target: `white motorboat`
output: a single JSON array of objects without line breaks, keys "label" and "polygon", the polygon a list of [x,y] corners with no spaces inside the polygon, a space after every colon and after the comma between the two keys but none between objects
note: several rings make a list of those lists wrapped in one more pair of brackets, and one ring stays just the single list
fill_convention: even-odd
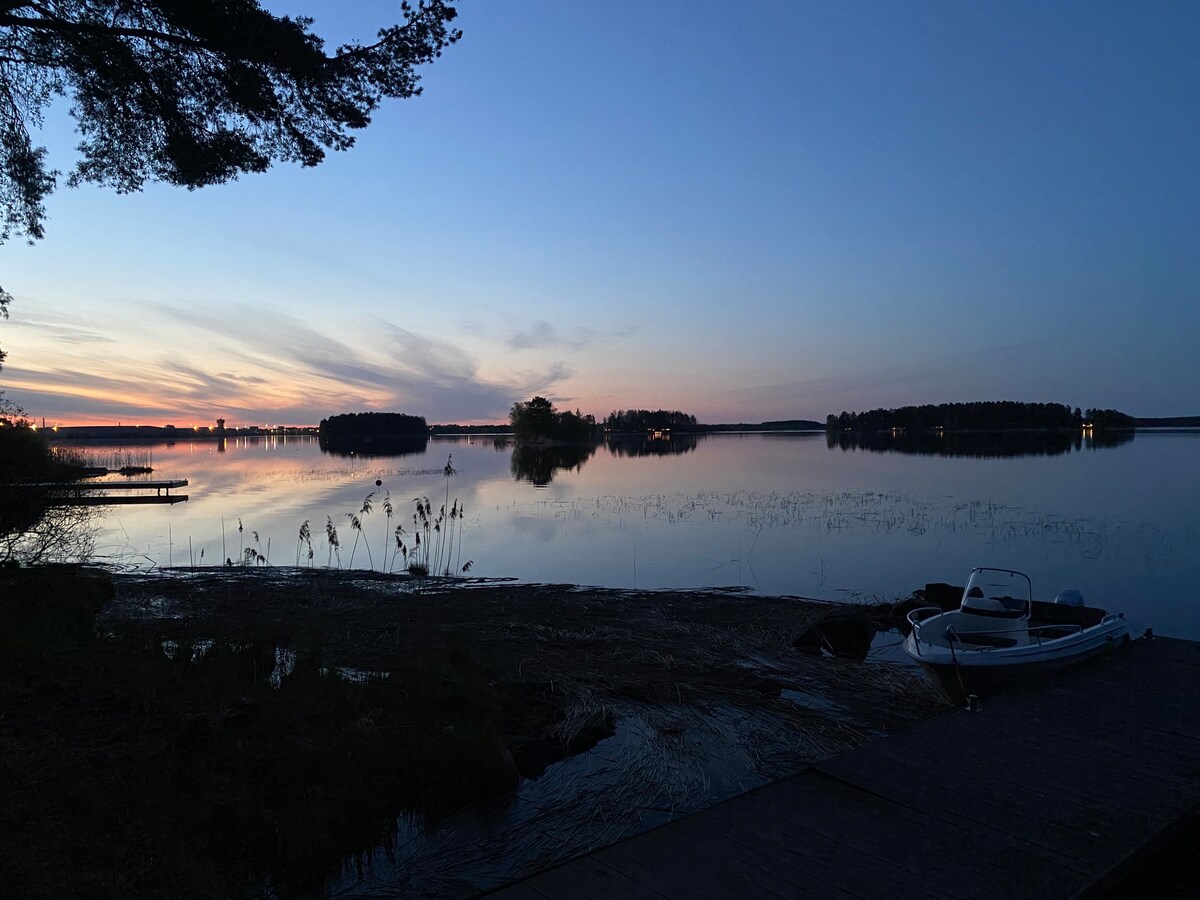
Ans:
[{"label": "white motorboat", "polygon": [[983,692],[1035,672],[1066,666],[1129,641],[1132,630],[1122,615],[1086,606],[1078,590],[1062,590],[1053,602],[1033,601],[1030,578],[1013,570],[980,567],[972,570],[958,609],[949,611],[929,606],[912,610],[907,617],[911,630],[904,643],[905,653],[937,678],[947,692],[956,699]]}]

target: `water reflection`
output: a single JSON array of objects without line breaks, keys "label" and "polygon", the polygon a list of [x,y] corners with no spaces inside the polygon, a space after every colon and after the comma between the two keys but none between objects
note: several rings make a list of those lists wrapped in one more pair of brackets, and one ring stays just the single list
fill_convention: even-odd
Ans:
[{"label": "water reflection", "polygon": [[363,457],[399,457],[422,454],[426,451],[429,440],[427,436],[379,436],[329,437],[322,435],[317,439],[321,451],[330,455],[344,457],[356,456]]},{"label": "water reflection", "polygon": [[526,445],[514,445],[512,450],[511,465],[512,476],[515,480],[528,482],[540,487],[549,486],[557,472],[567,470],[579,471],[585,462],[593,456],[596,450],[596,445],[556,445],[548,446]]},{"label": "water reflection", "polygon": [[[898,452],[832,453],[820,435],[707,435],[690,451],[670,455],[624,456],[590,447],[519,448],[490,436],[430,440],[424,455],[389,458],[322,454],[315,438],[230,439],[225,454],[210,440],[154,446],[153,479],[190,479],[188,504],[113,508],[97,537],[97,553],[120,565],[219,564],[253,546],[273,565],[305,564],[296,535],[306,520],[312,530],[316,565],[337,565],[324,533],[329,520],[341,531],[343,565],[372,567],[362,543],[369,539],[377,570],[399,524],[409,531],[413,499],[424,498],[469,510],[454,537],[475,574],[554,583],[683,588],[739,585],[770,593],[836,599],[859,595],[895,598],[926,582],[958,580],[976,564],[1003,564],[1026,572],[1051,595],[1068,586],[1164,634],[1200,637],[1200,607],[1187,601],[1200,525],[1193,497],[1200,494],[1200,469],[1193,464],[1200,435],[1139,433],[1135,442],[1081,439],[1066,455],[1007,460]],[[447,479],[443,467],[451,450],[457,474]],[[1125,445],[1101,454],[1082,451],[1121,442]],[[388,518],[381,502],[390,495],[396,514]],[[361,514],[364,498],[373,493],[372,514]]]},{"label": "water reflection", "polygon": [[694,434],[673,435],[669,433],[657,433],[653,435],[641,436],[625,436],[611,437],[606,441],[609,452],[615,456],[622,457],[667,456],[683,454],[696,450],[701,436]]},{"label": "water reflection", "polygon": [[[497,441],[497,449],[512,446],[511,469],[514,479],[543,487],[551,484],[556,473],[569,470],[577,472],[596,452],[598,445],[553,445],[547,446],[516,444]],[[655,435],[610,437],[604,445],[612,456],[632,458],[679,455],[696,451],[700,435],[673,435],[660,433]]]},{"label": "water reflection", "polygon": [[93,553],[101,516],[99,505],[84,502],[81,497],[69,502],[42,487],[0,484],[0,565],[35,565],[43,563],[86,561]]},{"label": "water reflection", "polygon": [[1080,432],[1010,432],[1006,433],[984,432],[877,432],[869,433],[843,431],[826,433],[827,446],[831,449],[851,450],[931,456],[977,458],[1010,458],[1036,456],[1056,456],[1078,451],[1111,448],[1132,442],[1134,431],[1106,432],[1085,436]]}]

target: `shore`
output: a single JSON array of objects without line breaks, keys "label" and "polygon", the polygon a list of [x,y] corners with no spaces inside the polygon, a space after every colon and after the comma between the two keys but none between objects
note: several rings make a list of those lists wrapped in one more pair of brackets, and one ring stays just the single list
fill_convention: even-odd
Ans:
[{"label": "shore", "polygon": [[[522,803],[600,745],[625,747],[627,769],[558,787],[554,809],[538,811],[579,837],[547,848],[525,838],[527,863],[646,826],[648,812],[624,822],[629,787],[654,794],[668,816],[750,783],[760,783],[947,708],[916,670],[865,659],[873,634],[896,618],[890,604],[852,607],[733,591],[647,592],[480,581],[415,580],[368,573],[297,569],[174,570],[118,575],[92,569],[54,568],[0,573],[0,689],[8,701],[0,725],[3,793],[0,877],[25,897],[85,893],[208,896],[269,889],[279,896],[320,896],[324,885],[347,877],[346,860],[386,858],[406,815],[420,817],[419,836],[457,865],[409,883],[409,893],[466,895],[499,876],[436,839],[440,823],[462,821],[463,811],[498,802],[518,821]],[[512,836],[491,835],[518,857]]]}]

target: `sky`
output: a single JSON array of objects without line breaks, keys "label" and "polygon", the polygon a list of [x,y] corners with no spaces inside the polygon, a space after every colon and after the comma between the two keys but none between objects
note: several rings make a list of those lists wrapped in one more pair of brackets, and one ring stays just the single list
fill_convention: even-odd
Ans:
[{"label": "sky", "polygon": [[[0,331],[0,391],[46,423],[313,424],[330,413],[390,409],[441,422],[504,422],[511,404],[537,394],[598,417],[621,408],[681,409],[706,422],[756,422],[913,404],[1002,399],[1117,408],[1139,416],[1200,415],[1200,3],[895,0],[603,3],[574,0],[467,0],[458,4],[462,40],[422,72],[423,95],[385,104],[351,150],[308,170],[289,165],[196,192],[154,184],[136,195],[62,186],[49,198],[46,239],[0,245],[0,284],[15,297]],[[273,12],[310,15],[331,47],[398,21],[398,2],[264,2]],[[41,132],[53,166],[69,171],[77,136],[60,108]]]}]

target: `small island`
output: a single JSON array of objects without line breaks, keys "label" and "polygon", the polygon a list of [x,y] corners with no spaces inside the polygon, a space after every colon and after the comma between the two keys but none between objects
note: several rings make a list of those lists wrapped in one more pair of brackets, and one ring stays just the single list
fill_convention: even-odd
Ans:
[{"label": "small island", "polygon": [[893,409],[875,409],[859,413],[842,411],[839,415],[830,414],[825,422],[827,431],[883,432],[888,431],[946,431],[1079,430],[1083,428],[1110,429],[1132,429],[1138,424],[1134,417],[1112,409],[1089,409],[1085,411],[1056,403],[1031,403],[1007,401],[989,401],[966,403],[947,403],[935,405],[909,406]]},{"label": "small island", "polygon": [[362,412],[350,414],[333,415],[321,420],[318,430],[318,438],[321,450],[332,453],[366,453],[375,455],[394,454],[404,455],[423,451],[428,443],[429,430],[424,417],[392,412]]}]

